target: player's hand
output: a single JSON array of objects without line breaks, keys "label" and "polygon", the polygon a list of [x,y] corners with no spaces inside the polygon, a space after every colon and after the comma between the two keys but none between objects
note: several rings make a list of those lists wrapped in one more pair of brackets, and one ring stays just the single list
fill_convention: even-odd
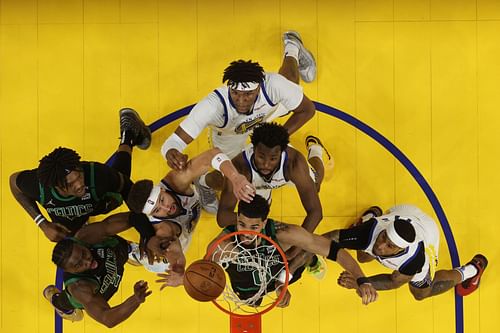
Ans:
[{"label": "player's hand", "polygon": [[[291,298],[291,294],[287,288],[285,294],[281,300],[276,306],[279,307],[284,308],[289,306]],[[277,296],[279,296],[283,287],[284,286],[281,286],[277,288],[276,291]]]},{"label": "player's hand", "polygon": [[299,247],[295,246],[292,246],[285,252],[287,259],[289,262],[291,261],[300,254],[303,253],[305,253],[305,251]]},{"label": "player's hand", "polygon": [[357,289],[357,294],[362,298],[362,302],[364,305],[368,305],[369,303],[374,302],[378,299],[378,294],[375,288],[369,283],[362,283]]},{"label": "player's hand", "polygon": [[134,295],[136,299],[139,303],[143,303],[145,301],[146,297],[150,295],[153,291],[148,290],[148,285],[146,281],[141,280],[137,282],[136,282],[134,286]]},{"label": "player's hand", "polygon": [[155,281],[158,283],[163,283],[161,287],[160,286],[160,291],[169,286],[172,287],[176,287],[183,284],[183,280],[184,274],[171,270],[169,270],[164,273],[160,273],[156,275],[162,279],[159,279]]},{"label": "player's hand", "polygon": [[255,187],[249,182],[245,176],[239,174],[232,178],[231,180],[232,185],[234,194],[237,199],[245,202],[250,203],[255,195],[256,191]]},{"label": "player's hand", "polygon": [[63,239],[68,236],[71,232],[71,231],[64,226],[58,223],[54,223],[47,221],[45,221],[40,224],[40,227],[48,239],[53,242],[57,242]]},{"label": "player's hand", "polygon": [[172,148],[173,149],[168,150],[166,154],[167,163],[169,167],[175,170],[180,171],[186,168],[187,163],[188,159],[188,155],[184,154],[183,154],[176,149]]},{"label": "player's hand", "polygon": [[358,288],[356,280],[352,274],[347,271],[343,271],[339,276],[337,281],[339,285],[345,288],[350,289],[356,289]]}]

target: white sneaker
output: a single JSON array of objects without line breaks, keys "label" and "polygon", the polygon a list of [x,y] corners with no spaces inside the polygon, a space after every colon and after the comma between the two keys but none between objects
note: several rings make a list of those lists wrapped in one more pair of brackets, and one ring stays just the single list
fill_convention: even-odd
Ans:
[{"label": "white sneaker", "polygon": [[200,201],[203,209],[209,214],[216,215],[218,210],[219,201],[217,197],[216,191],[211,188],[204,186],[199,183],[199,177],[193,183],[199,195]]},{"label": "white sneaker", "polygon": [[298,65],[299,73],[303,81],[310,83],[315,79],[316,75],[316,64],[315,59],[311,52],[304,46],[299,33],[295,31],[291,30],[287,31],[283,34],[283,39],[284,43],[292,43],[296,45],[299,49],[299,54]]}]

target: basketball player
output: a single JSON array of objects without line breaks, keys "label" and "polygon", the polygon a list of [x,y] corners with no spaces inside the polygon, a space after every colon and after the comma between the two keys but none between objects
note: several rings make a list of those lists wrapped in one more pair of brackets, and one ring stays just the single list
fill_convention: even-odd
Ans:
[{"label": "basketball player", "polygon": [[[390,274],[379,274],[362,279],[378,290],[386,290],[395,289],[407,283],[412,294],[419,301],[445,292],[456,286],[459,294],[464,296],[474,291],[479,285],[480,279],[488,263],[487,259],[481,254],[477,255],[466,265],[449,270],[436,270],[438,260],[439,238],[439,232],[434,220],[418,208],[411,205],[400,205],[391,208],[385,216],[379,207],[373,206],[363,214],[360,224],[349,229],[337,230],[325,234],[343,248],[358,250],[357,255],[359,262],[368,262],[376,259],[384,266],[394,271]],[[338,283],[345,288],[351,288],[356,286],[356,278],[347,272],[343,272],[338,279]]]},{"label": "basketball player", "polygon": [[[293,112],[292,116],[283,124],[291,135],[315,115],[315,106],[304,94],[302,89],[299,85],[299,73],[304,81],[310,82],[315,78],[316,68],[314,57],[304,46],[298,33],[290,30],[283,35],[285,56],[278,74],[264,72],[263,68],[256,62],[239,60],[233,62],[225,69],[222,81],[228,84],[216,89],[196,105],[187,117],[174,132],[164,143],[161,149],[162,154],[166,159],[170,167],[176,170],[184,169],[188,156],[182,153],[186,146],[199,136],[202,131],[208,126],[211,130],[211,142],[213,146],[219,148],[231,158],[240,153],[244,146],[249,133],[257,124]],[[202,176],[195,184],[199,189],[203,208],[208,212],[216,215],[218,202],[214,190],[222,189],[222,178],[220,173],[213,172],[206,176]]]},{"label": "basketball player", "polygon": [[[255,195],[251,203],[240,201],[238,205],[237,223],[226,227],[218,237],[212,243],[229,232],[250,230],[267,235],[277,242],[285,252],[290,246],[296,246],[338,262],[341,266],[352,274],[354,278],[359,279],[360,282],[356,289],[365,305],[375,301],[377,297],[377,293],[370,284],[363,281],[364,275],[360,267],[347,251],[339,248],[337,243],[325,237],[313,234],[299,226],[276,221],[267,217],[269,212],[269,203],[259,195]],[[233,291],[237,294],[240,299],[247,299],[253,296],[260,288],[254,279],[252,270],[238,269],[237,265],[231,263],[227,269]],[[267,260],[268,252],[264,251],[258,254],[260,262],[269,261],[272,276],[283,269],[283,264],[277,260]],[[290,271],[289,283],[294,283],[300,278],[304,267]],[[253,245],[255,241],[253,235],[241,235],[239,240],[246,245]],[[274,279],[267,282],[268,292],[276,290],[276,286],[283,282]],[[286,295],[278,306],[285,307],[289,305],[291,294],[287,289]],[[231,240],[226,240],[218,247],[226,249]],[[214,261],[219,261],[216,257]]]},{"label": "basketball player", "polygon": [[245,177],[238,173],[229,159],[219,148],[214,148],[195,157],[189,161],[183,170],[170,170],[157,186],[150,180],[140,180],[133,185],[128,198],[129,207],[136,214],[131,221],[146,242],[149,249],[157,256],[164,257],[169,254],[171,258],[167,258],[170,264],[168,270],[182,274],[185,266],[185,259],[184,254],[190,243],[192,235],[199,219],[201,210],[198,193],[192,186],[192,182],[211,167],[223,173],[232,184],[235,191],[235,196],[243,200],[250,201],[254,194],[255,190]]},{"label": "basketball player", "polygon": [[59,241],[53,249],[52,261],[65,272],[63,276],[65,288],[62,292],[50,284],[43,292],[44,296],[54,307],[56,311],[62,318],[74,321],[82,320],[84,309],[93,319],[110,328],[126,320],[145,300],[152,292],[148,290],[147,282],[141,280],[134,284],[134,294],[117,306],[111,307],[107,301],[116,293],[123,278],[124,266],[128,259],[131,249],[131,244],[116,234],[129,228],[129,213],[118,213],[107,218],[102,222],[93,223],[85,226],[78,231],[75,236]]},{"label": "basketball player", "polygon": [[[251,144],[247,145],[244,150],[232,160],[237,170],[242,174],[255,186],[257,193],[271,202],[271,190],[289,184],[295,185],[306,213],[302,226],[309,232],[314,232],[322,217],[322,208],[318,193],[324,176],[324,169],[322,155],[324,147],[319,139],[313,136],[308,136],[305,141],[309,152],[307,161],[299,151],[289,145],[289,134],[283,126],[275,123],[263,123],[255,128],[251,136]],[[232,194],[232,184],[225,181],[217,214],[217,221],[220,227],[224,227],[234,223],[236,216],[234,212],[238,199]],[[321,279],[326,273],[326,263],[319,258],[315,256],[311,267],[308,267],[308,272],[312,273],[317,279]],[[287,257],[291,262],[299,255],[300,249],[293,247],[287,253]],[[304,255],[302,261],[292,264],[302,266],[306,259]]]},{"label": "basketball player", "polygon": [[[18,202],[26,211],[50,241],[56,242],[69,235],[74,235],[88,220],[90,216],[105,214],[120,206],[123,199],[127,198],[132,182],[130,181],[132,148],[136,146],[141,149],[147,149],[151,142],[151,132],[141,119],[137,112],[129,108],[120,109],[120,125],[121,141],[110,166],[95,162],[80,161],[80,156],[72,149],[59,147],[41,159],[38,168],[14,173],[10,178],[11,191]],[[37,206],[37,202],[45,208],[51,221],[47,219]]]}]

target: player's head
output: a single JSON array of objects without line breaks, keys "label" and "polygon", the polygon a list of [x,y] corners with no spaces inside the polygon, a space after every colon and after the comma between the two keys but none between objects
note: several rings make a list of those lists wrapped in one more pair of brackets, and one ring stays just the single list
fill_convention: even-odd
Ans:
[{"label": "player's head", "polygon": [[81,197],[86,193],[86,189],[83,171],[81,165],[79,154],[74,150],[67,148],[60,147],[55,149],[50,153],[42,158],[40,161],[38,169],[38,177],[41,184],[47,187],[55,187],[60,194],[66,196],[72,196]]},{"label": "player's head", "polygon": [[268,176],[274,173],[279,166],[281,159],[281,153],[286,149],[289,142],[289,133],[283,126],[276,123],[263,123],[256,127],[251,135],[251,141],[254,147],[254,164],[258,172],[263,176]]},{"label": "player's head", "polygon": [[[266,199],[261,196],[257,194],[250,203],[239,201],[238,207],[237,222],[236,229],[239,231],[244,231],[248,230],[258,232],[265,228],[266,223],[270,208],[268,203]],[[252,235],[241,235],[240,238],[243,242],[246,238],[248,241],[252,241],[255,237]]]},{"label": "player's head", "polygon": [[385,229],[378,235],[373,248],[373,253],[378,256],[392,256],[397,254],[412,244],[416,238],[416,233],[414,228],[410,221],[396,217],[394,221],[391,221]]},{"label": "player's head", "polygon": [[94,258],[90,250],[86,247],[77,243],[74,239],[66,238],[66,239],[59,241],[54,248],[52,254],[52,261],[60,268],[69,273],[79,273],[97,268],[98,262]]},{"label": "player's head", "polygon": [[230,98],[237,112],[242,113],[247,113],[251,111],[259,93],[260,89],[260,85],[264,79],[264,69],[256,62],[240,60],[230,62],[230,65],[224,70],[223,79],[223,83],[227,81],[230,92]]},{"label": "player's head", "polygon": [[128,195],[127,202],[131,210],[136,213],[142,213],[159,218],[173,217],[179,214],[181,208],[180,204],[173,195],[162,187],[154,184],[151,180],[140,180],[133,185]]}]

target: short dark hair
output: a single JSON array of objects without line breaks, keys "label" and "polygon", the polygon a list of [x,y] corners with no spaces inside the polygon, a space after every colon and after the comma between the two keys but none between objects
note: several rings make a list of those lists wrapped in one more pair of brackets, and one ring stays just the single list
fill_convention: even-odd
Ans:
[{"label": "short dark hair", "polygon": [[75,242],[73,239],[69,238],[65,238],[57,243],[54,248],[52,254],[52,262],[58,267],[62,269],[63,269],[72,253]]},{"label": "short dark hair", "polygon": [[131,188],[128,196],[126,201],[131,211],[135,213],[142,213],[145,204],[153,188],[153,181],[147,179],[141,180],[136,182]]},{"label": "short dark hair", "polygon": [[399,236],[409,243],[411,243],[415,241],[416,235],[415,229],[409,220],[402,219],[398,217],[397,216],[394,222],[394,226],[395,230]]},{"label": "short dark hair", "polygon": [[59,186],[65,188],[67,185],[66,176],[72,171],[81,170],[80,155],[75,151],[68,148],[58,147],[41,159],[37,171],[39,182],[44,186],[49,187]]},{"label": "short dark hair", "polygon": [[282,152],[286,149],[289,142],[289,134],[285,127],[275,122],[269,123],[263,123],[257,126],[253,131],[251,135],[251,142],[255,148],[259,142],[269,148],[273,148],[279,145]]},{"label": "short dark hair", "polygon": [[222,82],[230,81],[227,83],[253,82],[261,83],[264,79],[264,70],[262,66],[257,62],[252,62],[251,60],[245,61],[240,59],[236,61],[231,62],[230,64],[224,71]]},{"label": "short dark hair", "polygon": [[253,199],[250,203],[240,200],[238,206],[238,214],[241,214],[248,218],[259,218],[263,221],[267,219],[270,209],[270,207],[266,199],[261,196],[256,194]]}]

